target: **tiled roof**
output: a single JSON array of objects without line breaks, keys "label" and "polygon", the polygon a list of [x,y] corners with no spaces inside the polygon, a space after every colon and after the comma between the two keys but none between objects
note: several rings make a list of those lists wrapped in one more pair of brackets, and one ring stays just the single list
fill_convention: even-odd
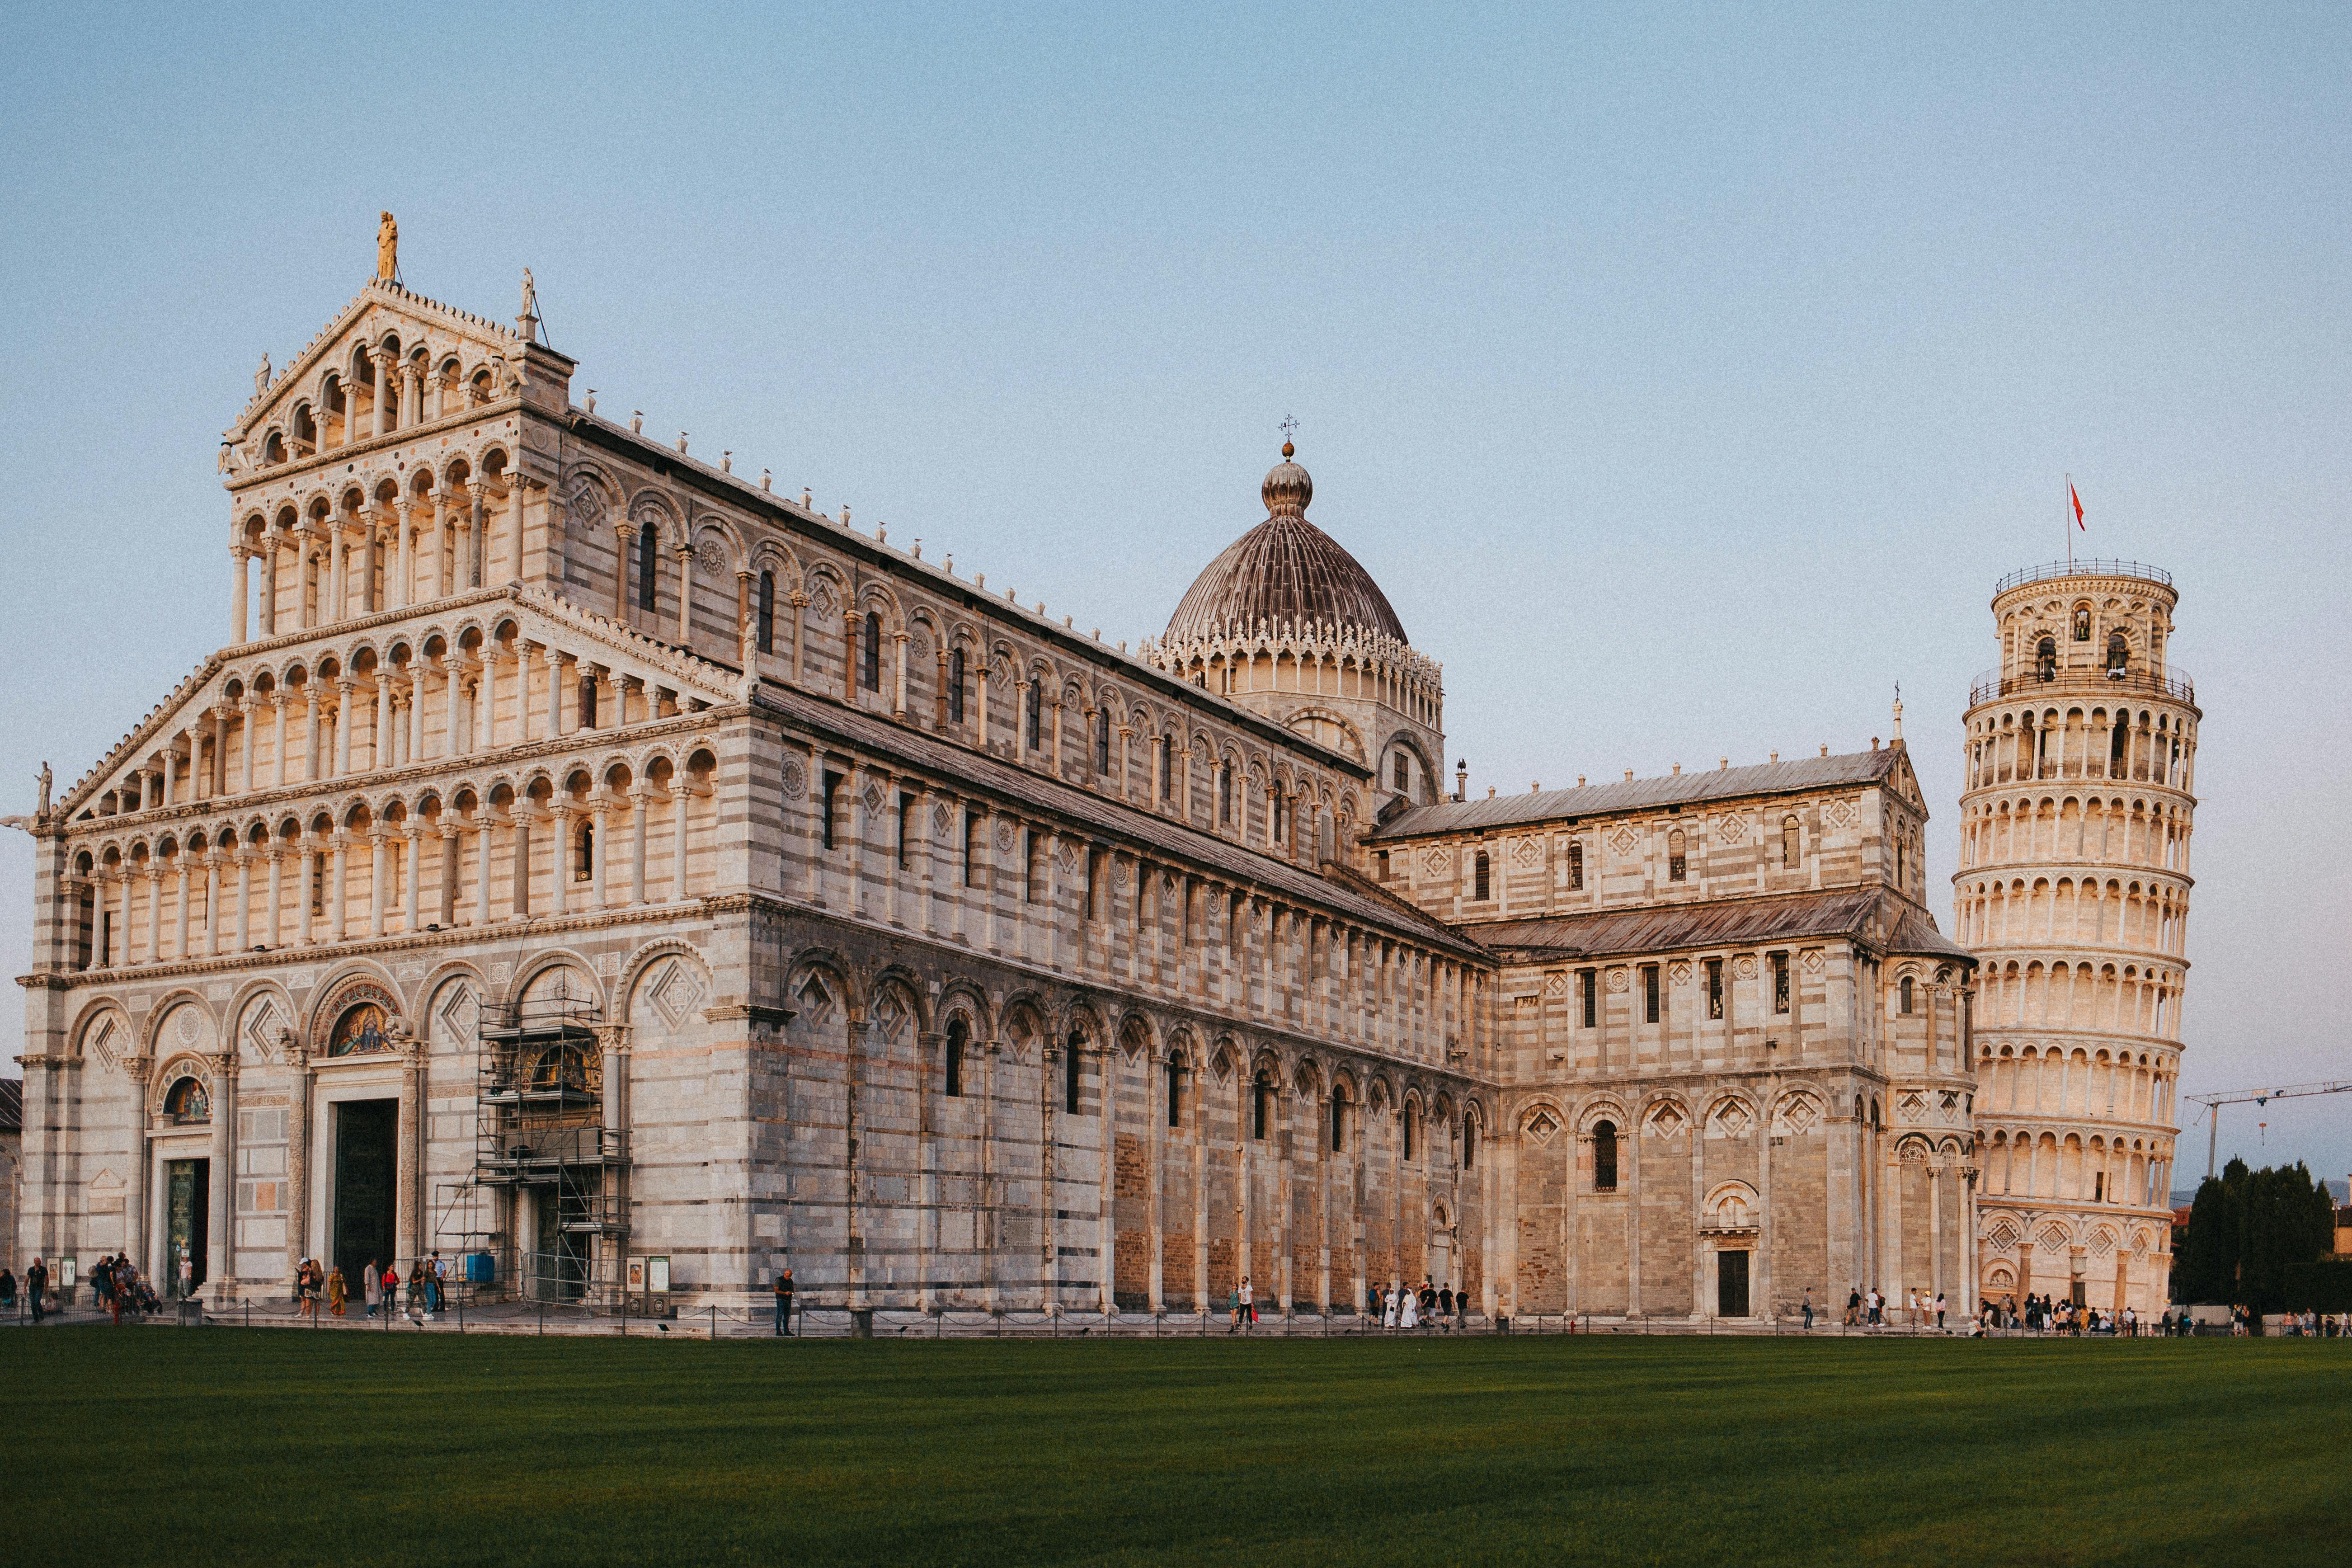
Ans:
[{"label": "tiled roof", "polygon": [[1735,947],[1841,936],[1859,937],[1882,952],[1932,954],[1966,960],[1971,955],[1937,931],[1931,917],[1885,889],[1867,887],[1853,889],[1500,921],[1465,927],[1465,933],[1507,957],[1570,961],[1717,946]]},{"label": "tiled roof", "polygon": [[1799,793],[1882,782],[1894,773],[1902,748],[1892,746],[1864,752],[1574,788],[1460,802],[1447,801],[1410,808],[1368,837],[1375,841],[1467,831],[1761,795]]}]

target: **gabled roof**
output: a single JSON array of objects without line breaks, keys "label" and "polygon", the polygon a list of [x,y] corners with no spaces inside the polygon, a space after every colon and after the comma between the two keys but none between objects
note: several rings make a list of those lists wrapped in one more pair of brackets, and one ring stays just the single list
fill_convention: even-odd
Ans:
[{"label": "gabled roof", "polygon": [[372,309],[388,308],[418,322],[492,346],[503,352],[520,352],[524,340],[509,327],[415,293],[395,283],[373,279],[263,388],[256,393],[226,433],[231,440],[241,441],[269,416],[278,404],[299,388],[320,360],[341,346],[361,319]]},{"label": "gabled roof", "polygon": [[1971,954],[1939,933],[1927,913],[1886,888],[1850,889],[1483,923],[1462,930],[1510,962],[1567,962],[1708,947],[1738,947],[1836,937],[1852,937],[1882,952],[1922,954],[1974,962]]},{"label": "gabled roof", "polygon": [[1918,792],[1904,747],[1899,743],[1869,751],[1743,767],[1462,802],[1447,801],[1409,808],[1367,837],[1375,841],[1493,829],[1526,824],[1586,817],[1751,796],[1803,794],[1846,786],[1885,784],[1918,805]]}]

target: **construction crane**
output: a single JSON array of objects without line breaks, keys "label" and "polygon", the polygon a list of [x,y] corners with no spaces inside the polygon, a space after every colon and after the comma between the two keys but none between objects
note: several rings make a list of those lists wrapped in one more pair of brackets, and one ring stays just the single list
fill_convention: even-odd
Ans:
[{"label": "construction crane", "polygon": [[2189,1101],[2205,1106],[2210,1120],[2208,1180],[2213,1176],[2218,1141],[2219,1109],[2224,1104],[2251,1102],[2258,1106],[2266,1105],[2270,1100],[2336,1093],[2352,1092],[2352,1079],[2347,1079],[2206,1095],[2185,1096]]}]

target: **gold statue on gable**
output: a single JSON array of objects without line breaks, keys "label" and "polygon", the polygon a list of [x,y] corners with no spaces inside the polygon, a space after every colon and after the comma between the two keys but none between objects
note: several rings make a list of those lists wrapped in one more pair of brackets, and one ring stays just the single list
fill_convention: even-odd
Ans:
[{"label": "gold statue on gable", "polygon": [[380,216],[376,281],[390,282],[394,280],[397,268],[396,258],[398,231],[394,215],[384,210]]}]

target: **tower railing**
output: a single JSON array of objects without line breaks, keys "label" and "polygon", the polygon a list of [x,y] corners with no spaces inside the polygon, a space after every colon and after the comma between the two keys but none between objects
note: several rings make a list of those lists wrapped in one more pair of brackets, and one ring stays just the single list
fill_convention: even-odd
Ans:
[{"label": "tower railing", "polygon": [[2045,674],[2038,670],[2006,676],[1999,668],[1980,673],[1971,683],[1969,705],[2044,691],[2137,693],[2168,697],[2193,703],[2196,700],[2193,679],[2177,666],[2160,673],[2140,668],[2067,668],[2061,667]]},{"label": "tower railing", "polygon": [[2134,578],[2171,587],[2174,582],[2168,571],[2147,563],[2118,560],[2078,560],[2070,562],[2055,562],[2015,571],[2000,579],[1995,587],[1995,596],[2029,583],[2073,576],[2116,576]]}]

